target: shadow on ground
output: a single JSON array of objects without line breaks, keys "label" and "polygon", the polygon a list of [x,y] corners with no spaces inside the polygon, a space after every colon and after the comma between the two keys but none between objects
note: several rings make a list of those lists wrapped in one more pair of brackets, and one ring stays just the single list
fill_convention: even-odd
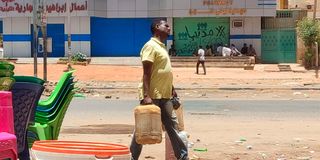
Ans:
[{"label": "shadow on ground", "polygon": [[134,125],[120,124],[101,124],[97,125],[87,125],[76,127],[64,127],[64,128],[61,133],[68,134],[129,134],[133,133],[134,127]]}]

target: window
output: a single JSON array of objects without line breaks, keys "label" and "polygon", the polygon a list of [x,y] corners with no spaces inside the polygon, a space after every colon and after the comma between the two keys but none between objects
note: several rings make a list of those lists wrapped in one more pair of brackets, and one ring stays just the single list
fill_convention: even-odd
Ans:
[{"label": "window", "polygon": [[233,24],[233,28],[239,28],[243,27],[243,20],[234,20],[232,24]]}]

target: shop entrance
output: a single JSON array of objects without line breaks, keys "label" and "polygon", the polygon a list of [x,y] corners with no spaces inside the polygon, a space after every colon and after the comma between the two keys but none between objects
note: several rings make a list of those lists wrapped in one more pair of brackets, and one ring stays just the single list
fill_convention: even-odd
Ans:
[{"label": "shop entrance", "polygon": [[[64,28],[64,24],[47,24],[47,37],[51,37],[52,39],[52,53],[48,54],[48,57],[64,57],[65,55],[65,39]],[[33,26],[33,25],[31,25],[31,37],[33,41]],[[39,37],[42,37],[42,33],[41,30],[39,33]],[[41,57],[44,55],[42,54],[38,54],[39,57]],[[31,43],[33,47],[33,42],[32,40]],[[32,53],[31,51],[31,57],[33,57]]]}]

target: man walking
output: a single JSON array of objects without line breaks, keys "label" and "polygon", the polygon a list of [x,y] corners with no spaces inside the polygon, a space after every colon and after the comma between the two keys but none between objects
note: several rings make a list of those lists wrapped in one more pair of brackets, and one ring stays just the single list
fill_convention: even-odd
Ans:
[{"label": "man walking", "polygon": [[[172,102],[170,100],[171,96],[176,96],[173,86],[173,77],[171,69],[171,64],[169,56],[164,43],[170,33],[170,28],[168,24],[165,20],[155,20],[151,26],[151,31],[153,36],[143,47],[140,53],[142,63],[143,67],[142,88],[142,95],[140,95],[141,103],[142,105],[147,104],[154,104],[160,107],[161,111],[161,120],[171,141],[174,152],[177,159],[182,160],[188,160],[188,155],[187,148],[182,141],[178,135],[177,127],[177,123],[176,119],[172,116],[173,108]],[[142,145],[137,143],[134,135],[131,144],[130,149],[132,156],[132,160],[138,160],[142,149]]]},{"label": "man walking", "polygon": [[198,59],[196,67],[196,74],[200,74],[199,73],[198,69],[200,64],[202,65],[204,73],[205,76],[206,74],[205,59],[205,52],[203,48],[201,47],[203,46],[199,46],[198,53]]}]

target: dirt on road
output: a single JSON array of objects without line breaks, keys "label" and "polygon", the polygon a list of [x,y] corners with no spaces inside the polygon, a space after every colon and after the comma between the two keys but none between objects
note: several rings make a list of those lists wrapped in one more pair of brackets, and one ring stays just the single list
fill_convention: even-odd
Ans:
[{"label": "dirt on road", "polygon": [[[319,118],[314,118],[288,117],[290,118],[268,116],[264,117],[253,116],[241,117],[236,117],[221,115],[201,115],[185,113],[185,123],[186,129],[190,134],[189,140],[194,143],[194,147],[190,149],[190,158],[202,160],[208,159],[213,160],[313,160],[320,159],[319,135],[320,129]],[[312,99],[318,99],[320,95],[318,88],[320,81],[315,76],[314,71],[292,72],[272,72],[264,70],[266,66],[261,65],[252,70],[245,70],[237,68],[207,68],[207,75],[198,75],[194,74],[195,68],[174,68],[174,83],[182,99],[223,99],[227,100],[232,99],[301,99],[305,100]],[[102,65],[74,66],[76,72],[74,73],[83,94],[89,98],[95,98],[107,100],[114,99],[137,99],[137,92],[136,87],[140,81],[142,73],[141,66],[120,66]],[[87,117],[88,127],[85,123],[83,127],[90,128],[90,134],[85,134],[78,132],[82,129],[80,125],[73,130],[64,125],[62,129],[63,131],[59,138],[63,140],[76,140],[120,143],[129,145],[131,140],[131,135],[127,132],[132,130],[133,122],[122,124],[108,122],[108,116],[103,116],[101,125],[96,121],[92,121],[93,117]],[[145,146],[140,159],[151,159],[164,160],[164,141],[161,144]],[[58,81],[67,65],[48,64],[48,80],[52,82]],[[15,75],[33,75],[33,64],[16,64]],[[209,150],[202,152],[197,152],[192,149],[205,147]],[[310,87],[306,90],[296,90],[287,89],[287,88]],[[39,77],[43,77],[42,65],[39,65]],[[120,116],[115,118],[120,121],[129,117]],[[66,119],[71,115],[66,114]],[[66,121],[64,124],[72,123]],[[238,90],[233,88],[243,88]],[[316,89],[309,89],[313,87]]]},{"label": "dirt on road", "polygon": [[[261,99],[317,99],[320,95],[318,88],[320,88],[320,78],[315,78],[315,72],[302,70],[301,72],[279,72],[267,70],[271,65],[256,65],[254,70],[245,70],[241,68],[208,68],[207,75],[201,75],[194,74],[195,68],[173,68],[174,80],[174,84],[178,91],[179,95],[183,98],[193,98],[198,99],[205,98],[224,98],[229,99],[238,98]],[[142,75],[142,70],[141,66],[128,66],[106,65],[90,65],[86,66],[74,65],[73,67],[76,71],[74,74],[77,81],[77,86],[80,87],[80,91],[88,97],[123,99],[128,99],[137,98],[137,87]],[[53,89],[54,85],[59,79],[67,65],[57,64],[49,64],[47,80],[53,83],[47,87],[49,91]],[[16,64],[15,75],[34,75],[33,64]],[[38,77],[43,78],[43,67],[40,63],[38,67]],[[306,88],[301,90],[298,88]]]}]

